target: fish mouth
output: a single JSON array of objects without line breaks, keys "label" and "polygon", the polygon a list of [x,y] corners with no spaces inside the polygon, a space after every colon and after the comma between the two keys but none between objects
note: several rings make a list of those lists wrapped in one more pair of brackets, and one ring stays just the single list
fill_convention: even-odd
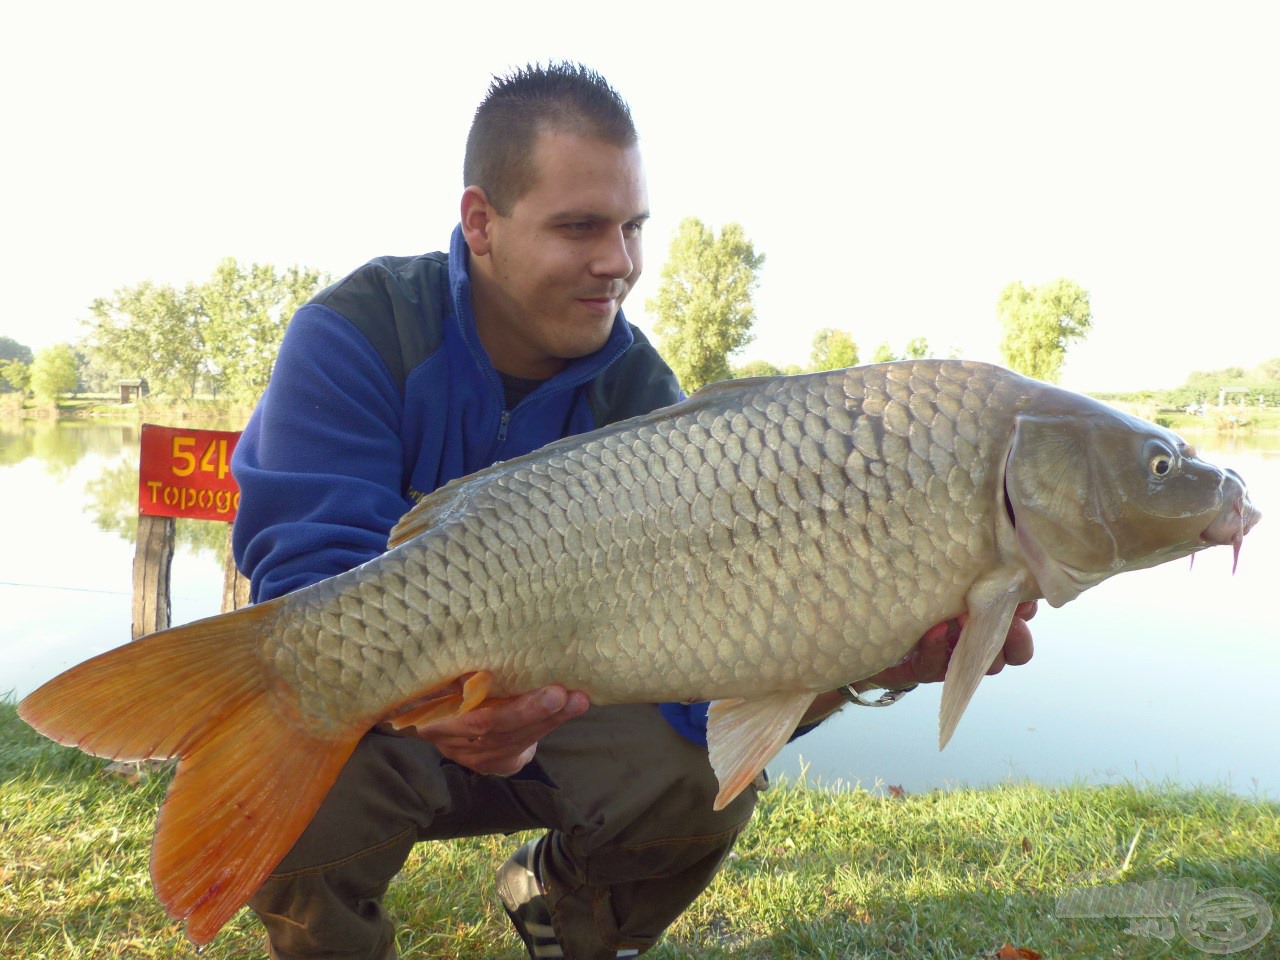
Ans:
[{"label": "fish mouth", "polygon": [[1261,519],[1261,513],[1251,502],[1242,480],[1233,470],[1225,469],[1222,484],[1235,486],[1235,491],[1226,491],[1227,506],[1199,535],[1204,547],[1231,544],[1233,551],[1233,574],[1236,569],[1243,539]]}]

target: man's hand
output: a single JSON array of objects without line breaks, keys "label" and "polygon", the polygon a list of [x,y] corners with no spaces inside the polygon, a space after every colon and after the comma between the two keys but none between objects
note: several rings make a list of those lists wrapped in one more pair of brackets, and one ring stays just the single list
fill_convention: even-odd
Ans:
[{"label": "man's hand", "polygon": [[569,691],[559,685],[549,685],[492,706],[482,706],[468,713],[402,731],[431,742],[443,756],[478,773],[508,776],[516,774],[533,759],[538,741],[565,722],[585,713],[589,706],[587,695],[580,691]]},{"label": "man's hand", "polygon": [[[963,613],[956,619],[935,625],[926,632],[910,655],[899,663],[853,685],[860,692],[873,689],[900,689],[914,684],[936,682],[944,679],[951,655],[969,614]],[[1033,652],[1032,634],[1027,623],[1037,613],[1037,601],[1031,601],[1018,605],[1003,647],[987,671],[988,676],[998,673],[1007,665],[1023,665],[1031,659]],[[834,691],[818,695],[800,722],[811,723],[828,715],[845,702],[843,695]]]},{"label": "man's hand", "polygon": [[[944,679],[952,652],[969,615],[963,612],[957,619],[936,625],[926,632],[915,649],[905,660],[861,682],[869,689],[879,688],[898,689],[918,683],[936,682]],[[1031,601],[1018,605],[1003,647],[987,671],[987,675],[997,674],[1007,665],[1023,665],[1031,659],[1033,652],[1032,636],[1027,622],[1037,613],[1037,601]]]}]

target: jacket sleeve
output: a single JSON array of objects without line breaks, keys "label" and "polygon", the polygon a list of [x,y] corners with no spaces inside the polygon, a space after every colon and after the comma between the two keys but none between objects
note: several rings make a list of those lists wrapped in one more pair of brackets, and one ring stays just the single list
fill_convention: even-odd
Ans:
[{"label": "jacket sleeve", "polygon": [[299,310],[288,328],[268,386],[238,444],[231,467],[241,490],[241,503],[233,534],[233,550],[238,567],[250,578],[254,601],[268,600],[345,571],[383,553],[390,528],[410,506],[403,493],[402,410],[400,391],[371,343],[343,317],[324,305],[308,304]]}]

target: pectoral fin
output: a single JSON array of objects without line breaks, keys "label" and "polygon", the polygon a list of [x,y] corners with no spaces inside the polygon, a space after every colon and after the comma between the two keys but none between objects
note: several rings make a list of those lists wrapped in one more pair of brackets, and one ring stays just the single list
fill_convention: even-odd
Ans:
[{"label": "pectoral fin", "polygon": [[951,657],[945,679],[939,715],[939,749],[944,748],[952,736],[965,709],[981,680],[1005,642],[1016,609],[1025,588],[1025,573],[1011,575],[1005,570],[978,581],[970,590],[967,598],[969,617]]},{"label": "pectoral fin", "polygon": [[790,738],[815,696],[812,691],[779,693],[753,700],[714,700],[709,709],[707,736],[710,761],[721,787],[714,804],[714,810],[724,809],[741,791],[747,787]]}]

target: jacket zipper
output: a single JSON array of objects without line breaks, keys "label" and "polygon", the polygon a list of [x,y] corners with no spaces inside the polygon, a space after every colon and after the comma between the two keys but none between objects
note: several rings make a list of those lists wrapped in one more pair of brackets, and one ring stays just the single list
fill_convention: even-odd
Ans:
[{"label": "jacket zipper", "polygon": [[[581,376],[568,383],[559,384],[548,393],[541,395],[540,399],[569,390],[573,390],[599,376],[624,354],[628,348],[624,348],[617,351],[604,362],[595,367],[595,372],[588,376]],[[508,410],[504,408],[501,412],[495,444],[495,448],[490,457],[495,456],[507,438],[509,425],[514,413],[530,401],[527,397],[516,404],[515,408]],[[494,379],[498,380],[497,387],[501,397],[502,387],[495,370]]]}]

